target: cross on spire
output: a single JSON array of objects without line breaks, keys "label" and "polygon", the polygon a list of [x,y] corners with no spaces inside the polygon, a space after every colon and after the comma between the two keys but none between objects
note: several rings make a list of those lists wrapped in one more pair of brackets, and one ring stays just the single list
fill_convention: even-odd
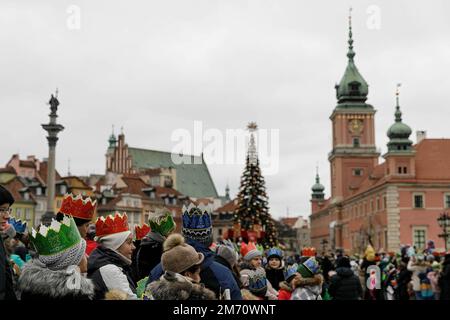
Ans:
[{"label": "cross on spire", "polygon": [[349,49],[347,55],[347,56],[349,59],[349,61],[353,61],[354,55],[355,57],[355,51],[354,53],[353,48],[352,29],[352,10],[353,10],[351,6],[349,9],[349,41],[348,39]]}]

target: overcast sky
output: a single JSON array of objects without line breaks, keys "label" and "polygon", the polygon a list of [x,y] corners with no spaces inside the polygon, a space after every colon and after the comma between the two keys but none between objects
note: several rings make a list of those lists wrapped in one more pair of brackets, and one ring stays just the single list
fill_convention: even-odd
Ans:
[{"label": "overcast sky", "polygon": [[[123,125],[127,143],[133,147],[170,151],[175,144],[170,138],[174,130],[182,128],[193,131],[194,121],[202,121],[204,129],[242,129],[251,121],[256,121],[261,129],[278,129],[280,138],[279,172],[265,177],[271,211],[275,217],[286,216],[287,206],[291,215],[310,215],[309,201],[317,162],[328,197],[330,192],[328,153],[331,149],[331,123],[329,118],[336,103],[334,86],[341,78],[346,66],[348,8],[353,5],[353,26],[357,66],[370,85],[369,101],[376,109],[376,141],[382,152],[386,151],[386,131],[394,120],[395,84],[401,82],[401,103],[404,121],[415,130],[427,130],[428,138],[450,137],[450,18],[450,2],[446,0],[420,1],[342,1],[256,0],[80,1],[0,1],[0,166],[4,165],[15,152],[23,158],[32,154],[42,158],[49,154],[45,134],[40,124],[48,122],[49,96],[58,86],[60,104],[58,121],[65,126],[57,146],[57,168],[61,174],[66,175],[70,157],[72,174],[104,173],[107,142],[113,123],[117,132]],[[223,195],[226,182],[230,184],[232,196],[236,194],[243,168],[242,164],[230,165],[213,165],[209,167],[218,192]]]}]

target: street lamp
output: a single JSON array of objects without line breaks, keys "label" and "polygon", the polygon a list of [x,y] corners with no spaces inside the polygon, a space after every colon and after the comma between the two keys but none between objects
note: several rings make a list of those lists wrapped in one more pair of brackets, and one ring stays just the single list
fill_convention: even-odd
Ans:
[{"label": "street lamp", "polygon": [[447,213],[449,212],[443,212],[437,220],[439,225],[443,230],[443,233],[437,236],[444,238],[445,244],[445,249],[447,253],[448,247],[448,239],[450,236],[450,232],[449,234],[448,230],[450,226],[450,215]]}]

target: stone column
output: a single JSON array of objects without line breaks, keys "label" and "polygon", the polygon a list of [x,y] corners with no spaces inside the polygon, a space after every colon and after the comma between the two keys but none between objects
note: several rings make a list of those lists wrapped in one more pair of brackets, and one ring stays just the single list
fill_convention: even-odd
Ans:
[{"label": "stone column", "polygon": [[50,123],[41,125],[48,134],[47,138],[49,147],[49,154],[47,168],[47,211],[43,214],[42,219],[42,223],[49,224],[51,220],[55,215],[54,209],[55,193],[55,171],[56,149],[56,144],[58,140],[57,134],[65,128],[61,125],[56,123],[57,114],[56,114],[59,103],[57,99],[57,92],[56,97],[52,95],[49,102],[51,111],[50,115]]},{"label": "stone column", "polygon": [[400,249],[400,219],[399,198],[398,187],[394,186],[389,186],[387,189],[386,199],[387,223],[387,246],[386,250],[396,252]]}]

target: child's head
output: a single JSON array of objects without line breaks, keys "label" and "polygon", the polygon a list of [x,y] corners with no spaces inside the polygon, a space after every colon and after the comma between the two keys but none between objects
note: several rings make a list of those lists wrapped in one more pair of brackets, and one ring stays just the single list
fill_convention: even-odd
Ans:
[{"label": "child's head", "polygon": [[280,268],[281,264],[281,261],[279,257],[273,256],[269,258],[268,263],[269,267],[273,269],[277,269]]},{"label": "child's head", "polygon": [[251,265],[255,268],[257,268],[261,267],[262,263],[262,257],[260,256],[256,256],[254,257],[249,261]]},{"label": "child's head", "polygon": [[278,269],[282,266],[282,262],[283,254],[282,250],[276,247],[272,247],[274,248],[269,249],[267,253],[267,257],[268,263],[269,268],[274,269]]}]

